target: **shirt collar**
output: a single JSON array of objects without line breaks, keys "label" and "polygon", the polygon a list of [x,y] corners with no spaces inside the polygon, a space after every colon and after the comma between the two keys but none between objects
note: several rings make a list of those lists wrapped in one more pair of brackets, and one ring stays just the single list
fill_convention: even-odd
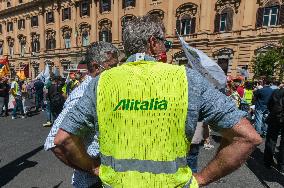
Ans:
[{"label": "shirt collar", "polygon": [[[137,53],[135,54],[134,54],[129,57],[128,58],[126,61],[126,63],[131,62],[142,61],[140,60],[149,61],[156,61],[156,60],[155,58],[148,55],[144,53]],[[142,55],[142,59],[136,58],[139,56],[141,57]]]}]

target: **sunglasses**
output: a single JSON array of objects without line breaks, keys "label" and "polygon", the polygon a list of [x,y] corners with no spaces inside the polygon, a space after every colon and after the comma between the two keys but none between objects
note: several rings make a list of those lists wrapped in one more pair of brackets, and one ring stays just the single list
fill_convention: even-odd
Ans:
[{"label": "sunglasses", "polygon": [[173,43],[172,42],[167,40],[164,38],[158,37],[154,37],[157,39],[163,42],[167,52],[171,49],[172,49]]}]

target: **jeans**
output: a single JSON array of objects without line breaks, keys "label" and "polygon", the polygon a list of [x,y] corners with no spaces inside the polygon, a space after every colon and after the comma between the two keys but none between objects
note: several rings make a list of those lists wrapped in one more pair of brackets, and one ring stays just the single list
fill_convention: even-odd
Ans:
[{"label": "jeans", "polygon": [[50,101],[46,101],[46,113],[47,121],[51,122],[52,124],[53,122],[53,118],[52,114],[50,110]]},{"label": "jeans", "polygon": [[24,115],[23,105],[22,102],[22,98],[20,97],[15,97],[15,99],[16,103],[12,113],[13,117],[16,117],[17,115],[17,111],[20,110],[22,116],[23,115]]},{"label": "jeans", "polygon": [[275,121],[273,122],[269,122],[268,128],[265,145],[264,156],[264,162],[269,165],[272,165],[273,163],[273,156],[275,152],[275,148],[276,146],[279,133],[281,134],[281,139],[279,149],[279,155],[278,164],[284,171],[284,126],[283,122],[281,125],[279,122]]},{"label": "jeans", "polygon": [[43,94],[37,93],[35,95],[36,109],[37,112],[39,108],[43,108]]},{"label": "jeans", "polygon": [[261,135],[264,135],[262,134],[266,135],[267,129],[267,123],[266,125],[265,120],[266,118],[268,113],[264,111],[257,109],[255,111],[255,128],[257,132]]},{"label": "jeans", "polygon": [[4,113],[3,107],[4,108],[5,106],[5,115],[8,115],[8,110],[9,96],[5,97],[0,97],[0,115],[3,115]]},{"label": "jeans", "polygon": [[187,163],[188,165],[191,169],[193,173],[197,173],[198,163],[198,157],[200,148],[200,144],[191,144],[189,153],[188,154],[187,159]]}]

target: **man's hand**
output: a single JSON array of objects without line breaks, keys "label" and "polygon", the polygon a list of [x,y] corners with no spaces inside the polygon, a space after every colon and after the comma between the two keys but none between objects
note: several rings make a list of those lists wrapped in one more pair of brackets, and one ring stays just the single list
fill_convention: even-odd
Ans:
[{"label": "man's hand", "polygon": [[94,175],[98,175],[99,173],[99,167],[100,163],[99,159],[94,159],[90,157],[87,153],[85,148],[84,145],[79,137],[71,134],[61,129],[59,129],[54,141],[55,146],[56,144],[56,149],[53,150],[54,154],[64,163],[73,168],[84,171],[89,172]]},{"label": "man's hand", "polygon": [[212,161],[199,173],[195,174],[194,175],[200,187],[204,186],[221,178],[227,175],[232,172],[238,168],[244,163],[255,148],[258,145],[262,142],[262,140],[250,123],[247,119],[243,118],[238,124],[236,124],[233,128],[224,130],[221,132],[223,137],[220,146],[216,155]]}]

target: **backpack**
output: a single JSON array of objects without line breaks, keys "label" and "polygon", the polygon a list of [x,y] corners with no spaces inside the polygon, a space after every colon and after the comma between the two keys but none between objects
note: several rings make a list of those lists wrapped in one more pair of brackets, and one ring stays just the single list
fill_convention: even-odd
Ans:
[{"label": "backpack", "polygon": [[63,104],[64,106],[65,99],[62,94],[61,89],[62,88],[58,86],[60,85],[51,85],[48,90],[48,94],[50,102],[51,107],[51,111],[56,112],[60,112],[63,108]]},{"label": "backpack", "polygon": [[274,118],[277,122],[281,123],[284,123],[284,88],[282,88],[274,91],[269,101],[268,105],[268,109],[270,113],[269,114],[269,119],[272,121]]}]

